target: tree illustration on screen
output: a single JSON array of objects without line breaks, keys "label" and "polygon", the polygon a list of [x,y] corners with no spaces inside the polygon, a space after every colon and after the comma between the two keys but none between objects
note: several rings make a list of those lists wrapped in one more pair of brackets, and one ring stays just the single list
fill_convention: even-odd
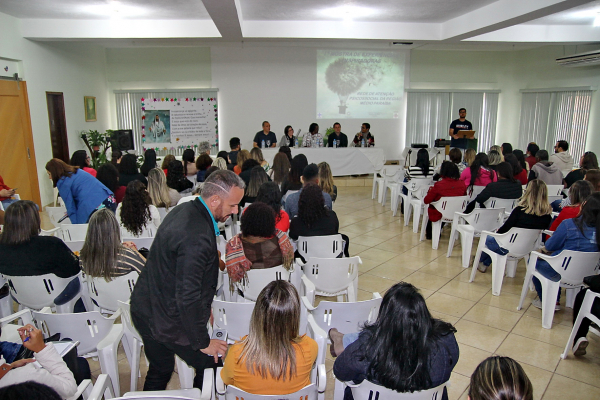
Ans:
[{"label": "tree illustration on screen", "polygon": [[338,58],[329,65],[325,73],[325,80],[327,85],[330,90],[337,94],[340,101],[339,107],[339,114],[345,114],[347,107],[347,101],[350,95],[356,92],[367,82],[371,84],[381,81],[382,71],[381,66],[373,64],[364,65],[352,59],[344,58]]}]

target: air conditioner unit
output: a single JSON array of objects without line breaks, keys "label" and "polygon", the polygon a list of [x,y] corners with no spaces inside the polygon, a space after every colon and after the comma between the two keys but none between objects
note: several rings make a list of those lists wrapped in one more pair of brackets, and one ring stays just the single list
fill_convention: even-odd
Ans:
[{"label": "air conditioner unit", "polygon": [[558,58],[556,59],[556,63],[562,66],[571,67],[576,67],[589,66],[600,65],[600,50],[576,54],[570,56]]}]

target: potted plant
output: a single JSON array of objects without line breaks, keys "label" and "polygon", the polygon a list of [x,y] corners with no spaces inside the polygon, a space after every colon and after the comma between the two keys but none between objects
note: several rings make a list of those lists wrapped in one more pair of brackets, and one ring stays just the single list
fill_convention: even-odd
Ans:
[{"label": "potted plant", "polygon": [[95,169],[104,164],[108,161],[106,155],[107,150],[111,148],[112,144],[111,139],[112,141],[113,130],[108,130],[102,134],[98,130],[81,131],[81,137],[89,151],[92,162],[92,167]]},{"label": "potted plant", "polygon": [[327,146],[328,141],[329,139],[329,135],[333,133],[334,131],[333,127],[328,127],[326,131],[323,139],[323,143],[324,147]]}]

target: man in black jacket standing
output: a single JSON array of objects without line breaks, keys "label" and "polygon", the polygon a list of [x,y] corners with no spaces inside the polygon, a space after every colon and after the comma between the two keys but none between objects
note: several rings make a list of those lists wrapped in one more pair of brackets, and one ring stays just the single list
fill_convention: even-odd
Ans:
[{"label": "man in black jacket standing", "polygon": [[226,342],[210,338],[207,329],[207,323],[211,314],[211,305],[216,289],[219,267],[219,256],[216,244],[216,236],[220,234],[216,222],[223,222],[233,213],[238,213],[238,205],[244,194],[244,182],[232,171],[221,170],[213,173],[204,183],[201,196],[197,199],[173,208],[165,218],[158,230],[150,251],[147,262],[138,279],[131,297],[131,312],[133,323],[141,335],[149,367],[143,390],[165,390],[174,370],[175,354],[196,370],[194,387],[202,388],[204,368],[215,367],[228,348]]}]

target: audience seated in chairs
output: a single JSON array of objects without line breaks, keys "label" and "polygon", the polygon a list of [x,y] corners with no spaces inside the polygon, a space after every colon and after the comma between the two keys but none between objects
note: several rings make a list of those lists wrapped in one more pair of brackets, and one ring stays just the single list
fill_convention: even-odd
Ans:
[{"label": "audience seated in chairs", "polygon": [[430,159],[429,152],[425,149],[419,149],[417,155],[416,162],[414,166],[410,166],[405,172],[405,182],[413,178],[423,178],[432,177],[434,173],[434,167],[430,163]]},{"label": "audience seated in chairs", "polygon": [[[245,191],[245,195],[240,203],[240,207],[243,207],[247,204],[253,203],[255,201],[259,191],[261,185],[271,180],[270,179],[267,174],[261,166],[257,165],[250,170],[250,178],[247,184]],[[243,172],[240,176],[244,181]]]},{"label": "audience seated in chairs", "polygon": [[158,208],[164,208],[168,211],[170,207],[177,205],[182,196],[174,189],[168,187],[166,181],[166,177],[161,169],[155,168],[150,170],[148,174],[148,192],[153,205]]},{"label": "audience seated in chairs", "polygon": [[[475,149],[470,148],[465,150],[463,163],[465,167],[463,170],[470,167],[474,161],[477,153]],[[461,170],[461,174],[462,176],[462,172]]]},{"label": "audience seated in chairs", "polygon": [[95,212],[90,219],[85,242],[80,252],[80,256],[82,268],[86,274],[92,277],[101,277],[108,281],[115,277],[122,276],[134,271],[140,273],[145,264],[145,259],[137,250],[136,246],[131,242],[127,242],[121,243],[120,227],[114,214],[105,209]]},{"label": "audience seated in chairs", "polygon": [[[581,213],[579,217],[565,220],[558,226],[554,234],[545,242],[545,252],[551,252],[552,256],[558,255],[564,250],[571,250],[585,252],[596,252],[600,251],[600,247],[596,239],[600,233],[600,193],[595,193],[587,198],[581,209]],[[544,260],[538,259],[535,270],[545,277],[557,283],[561,279],[561,275],[556,271]],[[541,284],[538,278],[534,276],[532,280],[539,298],[532,300],[532,303],[537,308],[542,308],[542,295]],[[559,309],[560,291],[559,289],[556,308]]]},{"label": "audience seated in chairs", "polygon": [[291,150],[289,146],[281,146],[279,150],[279,153],[284,153],[288,157],[288,161],[290,162],[290,165],[292,160]]},{"label": "audience seated in chairs", "polygon": [[269,173],[270,177],[279,185],[283,185],[282,184],[285,178],[289,174],[290,168],[290,161],[285,153],[280,152],[275,155],[273,162],[273,165]]},{"label": "audience seated in chairs", "polygon": [[209,155],[205,154],[202,154],[197,158],[196,163],[196,168],[197,172],[196,176],[197,182],[204,182],[207,169],[213,164],[213,160],[212,159]]},{"label": "audience seated in chairs", "polygon": [[79,169],[83,170],[96,178],[97,171],[91,167],[90,158],[85,150],[76,150],[73,154],[70,160],[69,165],[76,167],[79,167]]},{"label": "audience seated in chairs", "polygon": [[599,168],[597,157],[594,152],[588,151],[583,154],[580,160],[579,164],[580,168],[574,170],[567,174],[564,180],[565,188],[570,188],[573,183],[580,180],[584,179],[587,171],[590,170],[598,170]]},{"label": "audience seated in chairs", "polygon": [[245,150],[239,150],[237,153],[236,161],[237,161],[236,165],[233,167],[233,171],[238,175],[240,175],[242,171],[242,167],[245,162],[249,159],[250,159],[250,155],[249,151]]},{"label": "audience seated in chairs", "polygon": [[131,181],[138,180],[147,185],[147,180],[145,176],[139,172],[137,165],[137,159],[136,155],[132,154],[125,154],[122,158],[119,166],[120,180],[120,184],[123,186],[127,186]]},{"label": "audience seated in chairs", "polygon": [[194,177],[197,175],[198,171],[196,167],[196,161],[195,154],[193,149],[185,149],[182,155],[182,160],[183,166],[184,176],[189,177]]},{"label": "audience seated in chairs", "polygon": [[283,232],[288,232],[290,225],[290,219],[287,213],[282,209],[281,200],[281,193],[276,182],[265,182],[260,187],[255,202],[261,202],[267,204],[274,210],[276,217],[276,221],[275,228]]},{"label": "audience seated in chairs", "polygon": [[324,192],[330,195],[332,202],[335,202],[337,198],[337,187],[334,182],[330,166],[327,162],[322,162],[318,164],[319,172],[319,185]]},{"label": "audience seated in chairs", "polygon": [[473,201],[466,206],[465,213],[471,213],[478,203],[481,208],[485,208],[484,203],[492,197],[503,199],[517,199],[521,197],[523,193],[523,191],[521,183],[515,180],[512,167],[508,162],[502,162],[496,168],[498,179],[496,182],[489,183]]},{"label": "audience seated in chairs", "polygon": [[[293,240],[297,240],[301,236],[325,236],[339,234],[339,223],[338,218],[335,212],[325,207],[324,197],[320,187],[314,183],[310,183],[304,187],[299,196],[298,209],[298,215],[293,218],[290,224],[290,236]],[[344,255],[349,258],[349,239],[347,235],[341,234],[346,243],[344,250]],[[298,252],[295,257],[301,257]]]},{"label": "audience seated in chairs", "polygon": [[568,197],[569,201],[567,206],[564,206],[558,215],[554,220],[549,230],[554,232],[563,220],[577,217],[580,213],[582,205],[594,191],[594,188],[591,182],[584,180],[579,180],[574,183],[571,186]]},{"label": "audience seated in chairs", "polygon": [[527,175],[527,171],[522,167],[519,161],[514,153],[510,153],[505,156],[505,162],[509,163],[512,169],[514,180],[518,181],[522,186],[528,183]]},{"label": "audience seated in chairs", "polygon": [[496,172],[490,168],[488,156],[484,153],[478,153],[469,168],[466,168],[461,174],[460,178],[467,186],[469,190],[474,186],[487,186],[488,184],[497,180]]},{"label": "audience seated in chairs", "polygon": [[122,200],[125,194],[126,187],[121,185],[119,181],[119,173],[117,168],[111,163],[106,163],[98,168],[96,178],[110,190],[113,192],[117,205],[122,202]]},{"label": "audience seated in chairs", "polygon": [[538,179],[544,181],[548,185],[563,185],[563,175],[558,166],[551,162],[549,162],[549,156],[547,150],[539,150],[536,154],[537,163],[530,170],[528,178],[529,180]]},{"label": "audience seated in chairs", "polygon": [[[466,187],[464,182],[460,180],[459,170],[456,164],[450,161],[444,161],[441,166],[439,175],[442,178],[432,186],[423,200],[426,205],[439,200],[443,197],[460,196],[466,195]],[[432,222],[438,221],[442,218],[442,214],[433,206],[429,206],[427,211],[428,213],[429,220],[426,226],[426,236],[427,240],[432,240]]]},{"label": "audience seated in chairs", "polygon": [[[319,185],[319,170],[316,164],[309,164],[304,169],[301,179],[304,187],[312,183]],[[299,199],[303,189],[300,189],[299,191],[288,196],[285,202],[285,210],[291,218],[295,217],[298,213]],[[333,209],[331,197],[328,193],[322,191],[322,195],[326,206],[329,210]]]},{"label": "audience seated in chairs", "polygon": [[[453,148],[449,150],[448,156],[451,162],[455,164],[458,168],[459,172],[459,178],[462,171],[468,166],[463,162],[463,158],[461,150],[457,148]],[[443,163],[436,167],[434,171],[434,175],[433,179],[436,181],[440,179],[439,175],[441,167]]]},{"label": "audience seated in chairs", "polygon": [[154,149],[147,149],[144,154],[144,161],[141,167],[140,168],[140,172],[146,177],[148,176],[149,172],[157,166],[156,153]]},{"label": "audience seated in chairs", "polygon": [[294,259],[294,253],[293,248],[286,233],[275,228],[275,212],[268,204],[257,202],[250,205],[243,213],[241,219],[241,233],[235,236],[226,244],[226,266],[230,281],[230,289],[232,293],[236,285],[243,287],[247,281],[247,271],[251,269],[264,269],[283,265],[287,270],[291,269]]},{"label": "audience seated in chairs", "polygon": [[296,191],[302,189],[302,179],[301,181],[302,174],[308,163],[306,156],[303,154],[297,154],[291,161],[289,174],[285,178],[281,186],[282,198],[285,198],[287,191]]},{"label": "audience seated in chairs", "polygon": [[[550,226],[552,209],[548,201],[548,192],[546,184],[540,180],[536,179],[529,182],[524,194],[503,225],[498,229],[497,233],[505,233],[514,227],[519,228],[545,230]],[[499,254],[507,254],[507,250],[499,246],[495,238],[488,236],[486,240],[486,244],[487,248]],[[485,273],[491,264],[491,259],[488,254],[482,253],[479,261],[478,270]]]},{"label": "audience seated in chairs", "polygon": [[[366,380],[402,393],[431,389],[448,381],[459,357],[459,348],[454,335],[456,329],[450,324],[432,317],[423,297],[412,284],[400,282],[391,287],[383,298],[377,319],[373,324],[366,324],[361,332],[343,334],[332,328],[329,333],[332,344],[330,348],[333,356],[337,356],[333,369],[336,378],[342,381],[351,381],[358,383]],[[344,400],[352,399],[350,388],[346,388]],[[448,399],[445,391],[442,399]]]},{"label": "audience seated in chairs", "polygon": [[261,395],[283,395],[296,392],[310,384],[310,373],[318,352],[317,342],[305,335],[299,336],[300,314],[301,306],[297,290],[285,280],[276,280],[267,285],[258,296],[252,315],[248,335],[229,348],[220,377],[226,385],[232,385],[249,393]]},{"label": "audience seated in chairs", "polygon": [[86,172],[79,173],[79,168],[71,166],[61,160],[54,158],[47,163],[46,168],[49,178],[53,181],[53,186],[58,188],[59,193],[66,207],[68,216],[73,224],[82,224],[87,223],[91,214],[97,209],[103,206],[115,211],[117,204],[113,193],[99,181]]},{"label": "audience seated in chairs", "polygon": [[519,363],[509,357],[495,356],[491,356],[480,363],[472,374],[468,391],[468,399],[473,400],[507,399],[516,400],[533,400],[533,386],[525,372]]},{"label": "audience seated in chairs", "polygon": [[144,234],[145,230],[151,223],[155,231],[161,223],[159,212],[153,204],[152,206],[150,197],[143,183],[139,181],[133,181],[128,184],[125,196],[122,203],[118,207],[116,213],[116,217],[121,227],[134,237],[139,237]]},{"label": "audience seated in chairs", "polygon": [[167,180],[167,186],[177,191],[178,193],[186,195],[191,191],[194,185],[191,181],[187,179],[184,173],[183,165],[181,161],[175,160],[168,165],[166,178]]},{"label": "audience seated in chairs", "polygon": [[503,158],[501,154],[498,152],[494,150],[490,150],[487,155],[488,155],[488,164],[490,169],[494,171],[496,171],[496,169],[497,165],[503,162]]}]

